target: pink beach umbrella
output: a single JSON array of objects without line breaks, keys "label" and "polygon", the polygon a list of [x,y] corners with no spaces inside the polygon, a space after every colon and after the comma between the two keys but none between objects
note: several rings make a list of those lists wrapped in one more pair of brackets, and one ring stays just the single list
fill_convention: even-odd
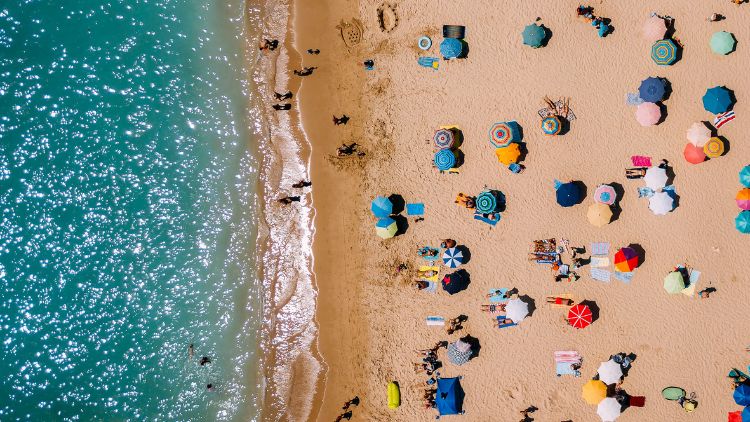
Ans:
[{"label": "pink beach umbrella", "polygon": [[658,16],[654,15],[647,19],[644,24],[643,29],[643,35],[645,39],[652,43],[664,39],[667,29],[666,21]]},{"label": "pink beach umbrella", "polygon": [[595,191],[594,196],[594,201],[610,205],[614,205],[616,198],[616,193],[613,187],[609,185],[599,185]]},{"label": "pink beach umbrella", "polygon": [[659,106],[654,103],[644,102],[637,107],[636,115],[636,119],[643,127],[656,125],[659,121],[661,117],[661,111]]}]

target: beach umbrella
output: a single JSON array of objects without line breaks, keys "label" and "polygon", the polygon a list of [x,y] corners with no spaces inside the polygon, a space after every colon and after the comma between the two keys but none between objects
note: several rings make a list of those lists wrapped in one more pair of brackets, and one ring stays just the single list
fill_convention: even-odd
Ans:
[{"label": "beach umbrella", "polygon": [[442,149],[435,154],[434,159],[434,163],[437,168],[441,171],[446,171],[454,167],[456,163],[456,156],[454,152],[448,149]]},{"label": "beach umbrella", "polygon": [[607,386],[601,381],[592,379],[582,386],[582,396],[585,401],[590,404],[595,405],[599,403],[606,398],[607,392]]},{"label": "beach umbrella", "polygon": [[521,154],[520,147],[518,143],[512,143],[506,147],[498,148],[495,149],[495,153],[497,158],[499,162],[507,166],[513,163],[517,162]]},{"label": "beach umbrella", "polygon": [[581,198],[581,193],[580,189],[577,184],[572,182],[568,182],[560,185],[556,191],[556,197],[557,203],[563,207],[570,207],[578,204]]},{"label": "beach umbrella", "polygon": [[463,256],[462,251],[454,247],[455,248],[450,248],[445,251],[442,256],[443,263],[450,268],[455,268],[463,263]]},{"label": "beach umbrella", "polygon": [[393,213],[393,205],[391,201],[386,197],[382,196],[378,196],[371,202],[371,210],[374,216],[378,218],[383,218],[387,217]]},{"label": "beach umbrella", "polygon": [[664,39],[655,42],[652,47],[651,56],[652,60],[657,64],[663,66],[671,65],[677,60],[677,45],[672,39]]},{"label": "beach umbrella", "polygon": [[692,164],[698,164],[704,162],[706,158],[706,154],[704,152],[703,148],[696,146],[691,143],[687,143],[684,149],[684,157],[686,161]]},{"label": "beach umbrella", "polygon": [[660,167],[651,167],[648,168],[644,177],[644,181],[649,188],[656,190],[663,188],[666,184],[668,180],[668,177],[665,169]]},{"label": "beach umbrella", "polygon": [[750,234],[750,211],[741,211],[738,215],[735,220],[735,225],[737,230],[741,233],[746,234]]},{"label": "beach umbrella", "polygon": [[487,190],[478,195],[475,202],[477,211],[484,214],[490,213],[494,212],[497,208],[497,198],[491,191]]},{"label": "beach umbrella", "polygon": [[649,209],[656,215],[664,215],[671,211],[673,207],[674,200],[670,195],[665,192],[656,192],[649,200]]},{"label": "beach umbrella", "polygon": [[735,403],[741,406],[750,406],[750,385],[746,384],[740,384],[734,391],[733,396]]},{"label": "beach umbrella", "polygon": [[548,116],[542,120],[541,125],[542,130],[545,135],[553,136],[559,134],[562,128],[562,124],[560,120],[557,116]]},{"label": "beach umbrella", "polygon": [[515,122],[498,122],[493,125],[490,129],[490,143],[496,148],[500,148],[510,146],[511,142],[515,141],[515,133],[513,127],[515,124]]},{"label": "beach umbrella", "polygon": [[577,304],[569,309],[567,316],[567,320],[569,324],[575,328],[580,329],[584,328],[590,325],[593,321],[593,315],[589,307],[585,305],[581,304]]},{"label": "beach umbrella", "polygon": [[665,93],[665,85],[664,81],[660,78],[653,77],[649,77],[642,81],[639,90],[639,95],[641,99],[647,102],[655,103],[661,101]]},{"label": "beach umbrella", "polygon": [[606,204],[597,202],[590,205],[587,214],[588,219],[591,224],[597,227],[602,227],[610,223],[611,219],[613,215],[611,208]]},{"label": "beach umbrella", "polygon": [[516,298],[508,301],[505,308],[506,310],[506,317],[510,319],[517,324],[521,322],[529,313],[528,308],[528,303],[525,302],[518,298]]},{"label": "beach umbrella", "polygon": [[741,414],[742,420],[742,422],[750,422],[750,406],[748,406],[744,408]]},{"label": "beach umbrella", "polygon": [[458,58],[461,54],[463,49],[463,44],[459,39],[453,38],[445,38],[440,45],[440,51],[442,56],[446,59]]},{"label": "beach umbrella", "polygon": [[673,271],[666,276],[664,280],[664,288],[668,293],[673,294],[679,293],[685,289],[685,283],[684,278],[682,273],[678,271]]},{"label": "beach umbrella", "polygon": [[453,145],[455,141],[454,135],[452,131],[447,129],[440,129],[435,132],[433,139],[435,147],[439,149],[450,149]]},{"label": "beach umbrella", "polygon": [[638,266],[639,262],[639,257],[636,251],[632,248],[624,247],[617,251],[614,257],[614,265],[616,270],[620,272],[630,272],[634,270]]},{"label": "beach umbrella", "polygon": [[739,173],[739,180],[742,185],[746,187],[750,187],[750,165],[749,165],[742,168]]},{"label": "beach umbrella", "polygon": [[621,414],[622,405],[613,397],[608,397],[603,400],[598,404],[597,409],[597,414],[599,415],[603,422],[612,422],[616,420]]},{"label": "beach umbrella", "polygon": [[733,103],[733,100],[730,92],[726,87],[720,86],[716,86],[707,90],[702,99],[705,110],[715,114],[720,114],[728,111]]},{"label": "beach umbrella", "polygon": [[609,185],[599,185],[595,191],[594,196],[594,201],[610,205],[614,204],[616,199],[616,193],[613,187]]},{"label": "beach umbrella", "polygon": [[706,125],[704,122],[694,122],[690,127],[687,132],[687,139],[694,145],[698,147],[703,147],[708,140],[710,139],[712,134],[710,129]]},{"label": "beach umbrella", "polygon": [[622,367],[619,363],[617,363],[610,359],[609,361],[601,363],[598,369],[599,379],[603,382],[608,385],[617,383],[623,376]]},{"label": "beach umbrella", "polygon": [[725,31],[718,31],[713,34],[710,41],[710,46],[713,52],[723,55],[727,55],[733,51],[735,47],[736,41],[733,34]]},{"label": "beach umbrella", "polygon": [[663,39],[667,30],[666,21],[660,17],[655,15],[648,18],[645,22],[643,26],[643,34],[644,38],[651,42],[654,42]]},{"label": "beach umbrella", "polygon": [[464,290],[468,287],[468,281],[464,274],[467,274],[461,270],[450,274],[443,277],[442,282],[442,286],[445,291],[452,295]]},{"label": "beach umbrella", "polygon": [[658,123],[661,118],[661,109],[657,104],[649,102],[644,102],[637,106],[636,113],[636,119],[640,125],[645,127],[655,125]]},{"label": "beach umbrella", "polygon": [[736,199],[737,206],[743,210],[750,210],[750,188],[742,188],[738,193],[735,199]]},{"label": "beach umbrella", "polygon": [[724,143],[720,138],[716,137],[711,137],[708,141],[703,148],[704,153],[710,158],[716,158],[720,156],[724,153],[725,149]]},{"label": "beach umbrella", "polygon": [[457,341],[448,345],[447,350],[447,355],[449,360],[454,364],[459,366],[464,364],[468,362],[471,358],[473,354],[469,344],[464,342],[458,339]]},{"label": "beach umbrella", "polygon": [[538,48],[541,47],[546,36],[546,32],[543,26],[539,26],[532,23],[524,28],[523,33],[522,31],[523,44],[528,45],[534,48]]},{"label": "beach umbrella", "polygon": [[398,229],[396,221],[389,217],[379,219],[376,225],[376,233],[380,238],[386,239],[394,237]]}]

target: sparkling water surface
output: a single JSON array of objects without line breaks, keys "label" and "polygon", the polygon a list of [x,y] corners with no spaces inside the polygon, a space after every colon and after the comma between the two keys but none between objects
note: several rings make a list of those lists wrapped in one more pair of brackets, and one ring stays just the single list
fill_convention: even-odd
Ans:
[{"label": "sparkling water surface", "polygon": [[[256,144],[253,140],[257,117],[248,108],[252,76],[247,69],[245,5],[239,0],[15,1],[0,3],[0,337],[0,420],[254,420],[258,412],[257,339],[260,322],[261,289],[255,275]],[[202,355],[211,357],[211,365],[197,365]],[[188,344],[195,344],[195,358],[188,359]]]}]

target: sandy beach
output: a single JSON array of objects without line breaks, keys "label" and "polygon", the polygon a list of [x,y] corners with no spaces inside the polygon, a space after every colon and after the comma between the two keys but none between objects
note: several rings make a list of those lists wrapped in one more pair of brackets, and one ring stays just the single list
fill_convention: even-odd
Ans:
[{"label": "sandy beach", "polygon": [[[750,161],[750,148],[745,141],[750,90],[745,68],[750,61],[750,5],[737,6],[728,1],[592,2],[596,15],[611,18],[614,32],[600,39],[590,24],[575,16],[576,2],[404,1],[392,3],[400,20],[390,33],[380,30],[377,19],[380,2],[336,0],[313,2],[298,0],[294,6],[294,43],[301,66],[318,66],[313,75],[303,78],[298,95],[304,131],[311,144],[312,203],[315,208],[314,269],[318,293],[315,316],[319,334],[316,346],[324,362],[311,408],[291,405],[283,420],[334,420],[345,401],[358,394],[362,403],[353,409],[353,421],[431,421],[437,412],[423,409],[421,397],[426,377],[411,370],[419,358],[414,351],[470,334],[482,344],[478,355],[462,367],[449,363],[441,349],[442,377],[462,376],[465,415],[450,419],[473,421],[518,421],[519,411],[533,405],[539,409],[529,416],[538,421],[597,421],[596,407],[581,399],[581,387],[613,353],[623,352],[637,355],[622,386],[630,395],[647,397],[644,408],[627,408],[617,421],[726,420],[727,412],[737,410],[726,374],[732,367],[745,368],[748,362],[744,299],[750,287],[741,263],[750,238],[735,231],[737,172]],[[633,243],[641,246],[646,254],[631,283],[595,281],[584,266],[579,281],[554,282],[549,267],[526,260],[532,240],[555,237],[589,249],[592,242],[608,242],[613,250]],[[414,252],[423,245],[438,246],[442,238],[453,238],[471,251],[471,259],[462,268],[472,275],[469,288],[457,294],[418,292],[411,284],[414,273],[396,275],[395,265],[405,262],[411,270],[425,263]],[[720,129],[731,146],[725,155],[695,166],[682,157],[688,127],[694,122],[713,120],[700,101],[706,89],[721,84],[735,91],[737,118]],[[670,162],[680,206],[666,215],[654,215],[637,191],[644,181],[624,178],[633,154]],[[376,236],[369,206],[374,196],[395,194],[427,206],[423,222],[410,221],[405,233],[384,241]],[[625,98],[648,76],[667,78],[671,86],[666,119],[657,126],[641,127]],[[491,316],[479,310],[489,288],[515,288],[532,302],[532,313],[516,327],[498,330]],[[652,12],[674,18],[674,36],[684,47],[681,59],[672,66],[658,66],[650,59],[651,43],[641,37],[641,25]],[[515,175],[498,163],[487,134],[492,123],[512,120],[523,126],[524,172]],[[432,166],[434,130],[449,124],[462,129],[464,162],[458,174],[439,174]],[[471,212],[453,203],[457,193],[478,194],[486,187],[503,191],[508,205],[495,228],[473,219]],[[443,62],[434,71],[417,65],[418,56],[438,56],[443,24],[465,25],[469,57]],[[598,184],[621,184],[619,218],[603,228],[592,227],[585,215]],[[552,138],[542,135],[538,113],[544,97],[569,99],[576,117],[566,134]],[[702,273],[699,288],[715,287],[710,299],[666,294],[661,281],[675,265],[687,263]],[[545,296],[565,294],[595,303],[599,315],[591,326],[578,331],[564,321],[565,311],[545,304]],[[584,182],[588,192],[580,205],[564,209],[555,203],[554,180]],[[554,350],[576,350],[584,357],[580,377],[555,377]],[[521,43],[521,30],[537,18],[553,33],[546,48],[533,49]],[[689,414],[659,393],[670,385],[696,393],[697,409]],[[725,57],[714,54],[708,46],[711,34],[722,29],[735,34],[738,49]],[[361,43],[347,48],[335,26],[353,18],[360,19],[364,29]],[[425,325],[428,314],[451,318],[461,314],[469,316],[463,330],[448,336],[443,328]],[[363,157],[335,158],[335,148],[345,142],[358,142],[367,154]],[[400,384],[402,403],[398,409],[387,408],[386,385],[395,380]],[[421,35],[431,36],[434,46],[425,53],[416,46]],[[333,126],[331,116],[350,115],[348,125]],[[722,22],[707,22],[712,12],[727,16]],[[376,69],[366,72],[361,62],[374,59]],[[320,56],[303,53],[307,48],[320,48]]]}]

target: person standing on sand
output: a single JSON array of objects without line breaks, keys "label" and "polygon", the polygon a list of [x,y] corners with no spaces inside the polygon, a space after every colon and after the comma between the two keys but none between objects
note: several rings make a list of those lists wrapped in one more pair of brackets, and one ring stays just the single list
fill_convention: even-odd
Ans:
[{"label": "person standing on sand", "polygon": [[290,110],[291,108],[291,104],[287,103],[285,104],[276,104],[272,105],[272,108],[278,111],[281,110]]},{"label": "person standing on sand", "polygon": [[300,181],[292,185],[292,188],[302,188],[311,186],[311,182],[310,181],[300,180]]},{"label": "person standing on sand", "polygon": [[359,406],[360,400],[358,396],[355,396],[354,398],[346,402],[342,408],[344,410],[348,410],[351,405]]},{"label": "person standing on sand", "polygon": [[286,93],[282,94],[279,93],[274,91],[274,96],[277,101],[282,101],[290,99],[294,96],[293,95],[291,91],[287,91]]},{"label": "person standing on sand", "polygon": [[317,69],[317,67],[305,67],[301,70],[302,71],[294,69],[293,73],[298,76],[308,76],[312,74],[315,69]]},{"label": "person standing on sand", "polygon": [[308,48],[307,53],[312,55],[316,55],[320,54],[320,50],[318,49],[309,49]]},{"label": "person standing on sand", "polygon": [[288,197],[281,198],[277,201],[280,203],[286,205],[290,204],[293,202],[300,202],[302,197],[298,196],[286,196]]},{"label": "person standing on sand", "polygon": [[272,40],[264,39],[262,43],[260,43],[259,48],[262,51],[268,50],[270,51],[274,51],[278,46],[278,40]]},{"label": "person standing on sand", "polygon": [[346,125],[350,119],[348,115],[343,114],[341,118],[337,118],[334,114],[333,117],[333,122],[335,125],[339,125],[343,124]]}]

